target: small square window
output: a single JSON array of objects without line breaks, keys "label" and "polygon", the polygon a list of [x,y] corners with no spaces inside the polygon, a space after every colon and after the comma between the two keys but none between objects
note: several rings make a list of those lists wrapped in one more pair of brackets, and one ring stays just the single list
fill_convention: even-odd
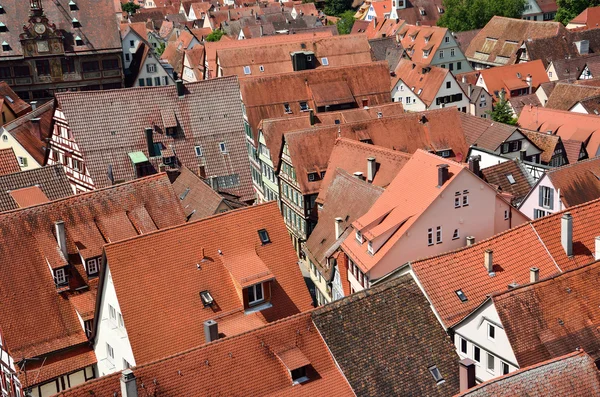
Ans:
[{"label": "small square window", "polygon": [[221,142],[220,141],[219,146],[221,153],[227,153],[226,143],[225,142]]},{"label": "small square window", "polygon": [[262,244],[266,244],[271,242],[270,239],[268,232],[264,229],[262,229],[258,231],[259,236]]},{"label": "small square window", "polygon": [[451,82],[449,81],[447,82],[446,83],[446,89],[450,89],[451,87]]},{"label": "small square window", "polygon": [[248,302],[250,305],[255,304],[260,302],[264,300],[263,293],[263,288],[262,283],[261,283],[248,287]]},{"label": "small square window", "polygon": [[328,59],[327,57],[323,57],[322,59],[321,57],[321,64],[324,66],[328,66],[329,64]]},{"label": "small square window", "polygon": [[150,73],[155,73],[156,71],[156,65],[154,64],[147,64],[147,72]]},{"label": "small square window", "polygon": [[466,302],[468,300],[466,296],[462,290],[457,290],[455,292],[461,301],[462,302]]},{"label": "small square window", "polygon": [[202,148],[199,146],[195,146],[195,153],[197,157],[202,157]]},{"label": "small square window", "polygon": [[98,273],[98,263],[99,259],[91,259],[87,261],[87,266],[88,274],[90,274],[90,275]]},{"label": "small square window", "polygon": [[250,75],[251,73],[251,71],[250,66],[244,66],[243,69],[245,75]]},{"label": "small square window", "polygon": [[308,381],[308,377],[306,375],[306,366],[303,366],[303,367],[292,370],[290,374],[291,374],[292,380],[294,384],[299,384]]},{"label": "small square window", "polygon": [[134,47],[135,43],[134,40],[130,40],[129,45],[130,43],[130,47]]}]

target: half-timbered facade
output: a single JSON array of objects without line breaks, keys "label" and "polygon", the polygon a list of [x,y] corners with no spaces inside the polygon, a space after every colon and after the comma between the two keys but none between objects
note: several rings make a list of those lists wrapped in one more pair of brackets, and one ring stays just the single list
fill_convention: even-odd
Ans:
[{"label": "half-timbered facade", "polygon": [[68,91],[80,91],[121,88],[123,84],[122,50],[120,36],[114,15],[114,6],[111,0],[92,1],[88,0],[59,0],[51,1],[31,0],[28,7],[18,0],[2,1],[2,11],[0,15],[0,38],[1,42],[0,61],[0,79],[5,80],[22,99],[29,100],[51,98],[55,92]]},{"label": "half-timbered facade", "polygon": [[3,397],[23,397],[23,389],[21,383],[18,378],[14,360],[8,348],[0,329],[0,389],[1,387]]}]

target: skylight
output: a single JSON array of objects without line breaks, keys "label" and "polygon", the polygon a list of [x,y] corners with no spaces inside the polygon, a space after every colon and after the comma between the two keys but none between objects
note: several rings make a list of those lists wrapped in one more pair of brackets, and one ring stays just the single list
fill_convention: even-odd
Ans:
[{"label": "skylight", "polygon": [[213,297],[212,296],[208,290],[206,290],[200,292],[200,296],[202,300],[203,305],[206,307],[206,306],[210,306],[214,301]]},{"label": "skylight", "polygon": [[436,366],[431,366],[433,367],[428,368],[434,379],[438,385],[445,382],[445,381],[441,374],[439,370]]},{"label": "skylight", "polygon": [[14,103],[14,101],[11,97],[7,96],[5,96],[6,100],[11,103]]},{"label": "skylight", "polygon": [[270,238],[268,232],[264,229],[262,229],[258,231],[259,236],[262,243],[263,244],[271,243],[270,242]]},{"label": "skylight", "polygon": [[461,301],[462,302],[466,302],[468,300],[466,296],[463,292],[462,290],[457,290],[455,292]]},{"label": "skylight", "polygon": [[516,183],[516,182],[512,174],[510,174],[506,175],[506,176],[508,180],[511,185]]}]

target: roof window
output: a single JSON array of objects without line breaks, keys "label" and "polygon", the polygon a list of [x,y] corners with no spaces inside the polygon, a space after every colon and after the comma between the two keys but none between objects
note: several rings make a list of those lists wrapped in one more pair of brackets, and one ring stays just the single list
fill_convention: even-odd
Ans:
[{"label": "roof window", "polygon": [[468,300],[466,296],[462,290],[461,289],[456,291],[455,292],[461,301],[462,302],[466,302]]},{"label": "roof window", "polygon": [[271,242],[270,239],[268,232],[267,233],[266,229],[262,229],[258,231],[259,236],[262,244],[267,244]]},{"label": "roof window", "polygon": [[251,73],[251,71],[250,66],[244,66],[243,69],[245,75],[250,75]]},{"label": "roof window", "polygon": [[78,8],[76,4],[73,0],[70,0],[68,5],[69,5],[70,10],[72,11],[76,11]]},{"label": "roof window", "polygon": [[303,383],[309,380],[306,374],[306,366],[305,366],[298,368],[291,371],[291,374],[292,380],[294,384],[298,384]]},{"label": "roof window", "polygon": [[0,22],[0,32],[7,32],[8,30],[6,26],[3,22]]},{"label": "roof window", "polygon": [[75,43],[77,46],[81,46],[85,44],[84,43],[80,36],[76,36],[75,39]]},{"label": "roof window", "polygon": [[506,175],[506,176],[508,180],[511,185],[516,183],[514,182],[516,182],[512,174],[510,174]]},{"label": "roof window", "polygon": [[195,153],[197,157],[202,157],[202,150],[201,146],[195,146]]},{"label": "roof window", "polygon": [[284,107],[285,113],[289,114],[292,113],[289,103],[284,103]]},{"label": "roof window", "polygon": [[436,366],[433,366],[428,368],[434,379],[438,385],[445,382],[445,381],[441,374],[439,370]]},{"label": "roof window", "polygon": [[78,28],[82,26],[81,25],[79,21],[75,18],[73,18],[72,21],[72,25],[74,28]]},{"label": "roof window", "polygon": [[204,290],[206,291],[201,291],[200,294],[201,299],[204,306],[205,307],[209,306],[213,304],[214,300],[212,296],[208,290]]},{"label": "roof window", "polygon": [[300,102],[300,110],[303,111],[308,111],[309,109],[307,102]]},{"label": "roof window", "polygon": [[260,65],[259,67],[259,71],[261,72],[265,72],[263,71],[265,70],[263,65]]},{"label": "roof window", "polygon": [[322,59],[321,57],[321,64],[324,66],[328,66],[329,64],[328,59],[327,57],[323,57]]},{"label": "roof window", "polygon": [[5,51],[10,51],[11,49],[10,45],[5,41],[3,41],[2,44],[2,50]]}]

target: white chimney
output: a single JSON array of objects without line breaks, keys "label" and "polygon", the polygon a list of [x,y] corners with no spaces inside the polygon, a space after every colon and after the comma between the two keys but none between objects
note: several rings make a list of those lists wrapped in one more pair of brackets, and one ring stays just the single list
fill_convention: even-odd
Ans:
[{"label": "white chimney", "polygon": [[126,369],[122,371],[122,375],[120,379],[121,391],[122,397],[138,397],[136,378],[132,370],[130,369]]},{"label": "white chimney", "polygon": [[467,83],[467,80],[465,75],[463,75],[462,78],[462,83]]},{"label": "white chimney", "polygon": [[55,230],[57,242],[61,251],[63,254],[64,258],[68,261],[68,255],[66,237],[65,230],[65,226],[63,221],[58,221],[56,222],[55,223]]},{"label": "white chimney", "polygon": [[600,260],[600,236],[599,236],[595,238],[595,254],[594,256],[595,260]]},{"label": "white chimney", "polygon": [[484,263],[486,270],[490,275],[494,273],[493,268],[493,250],[489,249],[487,249],[484,253]]},{"label": "white chimney", "polygon": [[475,242],[475,237],[473,236],[467,236],[466,239],[466,245],[469,246],[473,245]]},{"label": "white chimney", "polygon": [[212,342],[218,339],[218,324],[216,321],[212,320],[208,320],[203,323],[204,327],[205,341],[207,344]]},{"label": "white chimney", "polygon": [[576,46],[577,50],[580,55],[584,55],[589,53],[589,41],[587,40],[580,40],[582,41],[577,41],[574,43]]},{"label": "white chimney", "polygon": [[341,225],[343,220],[341,217],[336,217],[335,220],[335,238],[336,240],[340,238],[340,237],[343,232]]},{"label": "white chimney", "polygon": [[531,267],[533,268],[530,268],[530,283],[534,283],[539,281],[539,268],[535,267]]},{"label": "white chimney", "polygon": [[370,157],[366,160],[368,160],[367,175],[367,182],[372,183],[374,179],[376,171],[376,161],[375,157]]},{"label": "white chimney", "polygon": [[563,214],[561,221],[561,242],[567,256],[571,257],[573,254],[573,238],[572,234],[573,226],[573,220],[569,211]]},{"label": "white chimney", "polygon": [[530,94],[534,93],[532,91],[532,76],[529,74],[528,74],[525,79],[528,86],[528,93]]}]

